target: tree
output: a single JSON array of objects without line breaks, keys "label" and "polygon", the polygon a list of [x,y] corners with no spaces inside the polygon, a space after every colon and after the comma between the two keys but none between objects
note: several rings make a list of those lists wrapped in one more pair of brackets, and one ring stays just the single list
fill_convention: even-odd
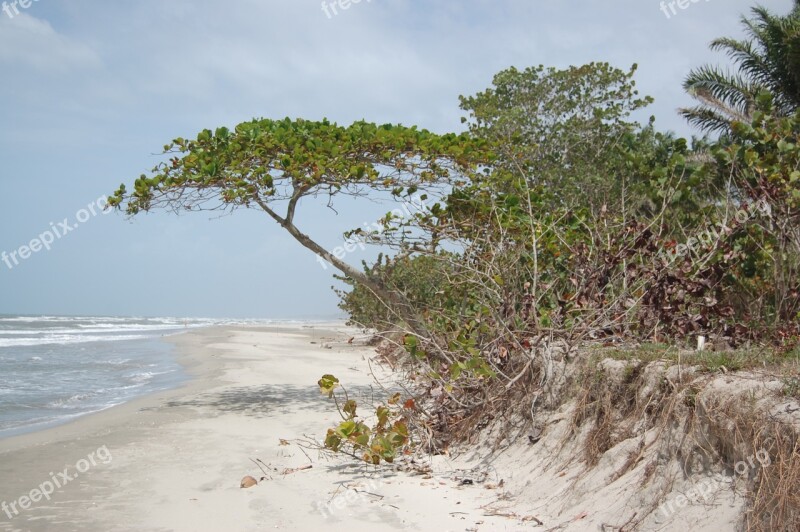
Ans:
[{"label": "tree", "polygon": [[461,108],[470,114],[461,120],[467,122],[471,133],[478,138],[486,139],[498,144],[498,167],[525,178],[531,186],[539,186],[548,190],[554,205],[583,206],[590,204],[597,209],[615,202],[625,185],[620,172],[625,159],[620,156],[619,149],[625,140],[640,129],[639,124],[628,119],[631,113],[648,105],[653,99],[638,96],[633,78],[636,64],[627,73],[604,63],[591,63],[578,67],[572,66],[562,70],[540,66],[520,70],[510,68],[495,75],[492,87],[471,97],[461,97]]},{"label": "tree", "polygon": [[174,211],[231,210],[244,207],[261,209],[302,245],[326,260],[348,277],[368,288],[414,329],[421,328],[402,293],[388,289],[379,280],[348,264],[325,249],[296,225],[298,201],[307,196],[327,195],[330,206],[338,194],[360,195],[370,190],[400,198],[430,187],[449,185],[468,178],[476,164],[488,162],[489,153],[477,142],[462,134],[439,135],[412,127],[387,125],[379,126],[361,121],[344,128],[328,121],[287,120],[260,119],[240,124],[233,131],[223,128],[202,131],[195,140],[179,138],[164,146],[164,153],[172,156],[154,168],[150,177],[143,175],[135,181],[134,190],[129,193],[123,183],[109,201],[109,205],[125,210],[129,215],[160,208]]},{"label": "tree", "polygon": [[709,133],[729,133],[732,121],[750,123],[759,93],[768,92],[773,96],[776,111],[782,116],[790,116],[800,105],[800,0],[795,0],[795,6],[788,15],[780,17],[761,7],[752,8],[753,18],[742,17],[742,23],[749,38],[745,40],[722,38],[714,40],[709,47],[713,50],[726,52],[738,69],[734,73],[707,65],[691,71],[684,83],[684,88],[701,105],[681,110],[681,114],[692,124]]}]

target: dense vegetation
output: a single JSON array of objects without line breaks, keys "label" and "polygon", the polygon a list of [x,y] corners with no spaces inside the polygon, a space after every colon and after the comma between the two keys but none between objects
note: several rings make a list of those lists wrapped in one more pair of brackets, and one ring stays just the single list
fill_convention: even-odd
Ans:
[{"label": "dense vegetation", "polygon": [[[439,135],[412,127],[357,122],[349,126],[302,120],[254,120],[230,129],[205,130],[192,140],[178,138],[164,148],[170,158],[136,181],[132,193],[121,187],[110,201],[131,214],[155,208],[179,210],[261,208],[304,246],[336,266],[349,289],[340,291],[342,307],[356,324],[381,331],[408,351],[417,402],[391,404],[376,413],[380,423],[371,429],[355,418],[355,403],[345,402],[343,425],[329,433],[330,448],[361,452],[370,463],[391,458],[408,440],[408,426],[425,427],[431,451],[474,429],[490,406],[527,403],[549,376],[548,364],[555,348],[571,354],[589,341],[610,345],[649,343],[694,346],[701,335],[719,350],[751,345],[768,346],[779,356],[797,348],[800,317],[800,1],[789,15],[779,16],[759,8],[744,22],[751,40],[718,39],[712,46],[728,52],[739,71],[731,75],[713,66],[692,71],[684,84],[700,105],[683,112],[690,122],[720,137],[687,141],[630,118],[652,101],[635,90],[635,66],[625,71],[600,62],[561,70],[541,67],[500,71],[488,90],[461,99],[467,133]],[[296,225],[295,212],[299,198],[311,195],[361,195],[372,192],[401,201],[420,196],[429,208],[407,217],[385,216],[381,231],[358,228],[348,233],[385,250],[378,261],[358,269],[331,254]],[[320,384],[330,394],[339,382],[327,375]]]}]

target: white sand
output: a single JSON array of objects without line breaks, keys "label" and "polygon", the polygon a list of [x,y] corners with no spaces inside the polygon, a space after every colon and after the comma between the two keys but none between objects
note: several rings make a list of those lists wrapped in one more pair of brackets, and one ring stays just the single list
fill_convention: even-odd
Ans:
[{"label": "white sand", "polygon": [[[11,519],[0,511],[0,530],[131,530],[226,531],[279,529],[288,530],[527,530],[534,524],[517,518],[484,515],[482,506],[498,501],[503,489],[486,489],[486,484],[461,485],[457,479],[472,474],[456,471],[462,465],[439,456],[430,462],[435,472],[427,478],[394,471],[379,471],[347,459],[329,459],[312,450],[305,454],[296,444],[282,445],[280,439],[295,440],[307,435],[319,439],[339,416],[328,399],[319,393],[316,382],[323,373],[334,373],[353,394],[369,394],[373,382],[367,360],[373,350],[346,344],[352,332],[341,327],[298,327],[269,329],[221,328],[190,332],[176,339],[184,363],[195,378],[186,387],[137,400],[54,429],[0,441],[0,502],[16,502],[19,513]],[[86,470],[53,494],[20,511],[19,498],[67,468],[67,475],[75,475],[77,465]],[[271,473],[272,478],[250,489],[239,489],[243,475],[264,476],[250,459],[259,459],[276,470],[313,465],[310,469],[287,474]],[[376,399],[385,394],[376,387]]]}]

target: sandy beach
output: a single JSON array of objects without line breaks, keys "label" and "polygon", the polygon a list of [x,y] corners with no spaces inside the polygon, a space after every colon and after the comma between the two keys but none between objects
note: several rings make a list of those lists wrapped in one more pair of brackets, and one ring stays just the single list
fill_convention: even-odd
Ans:
[{"label": "sandy beach", "polygon": [[[316,381],[324,373],[336,374],[354,395],[382,397],[382,391],[375,386],[368,360],[374,353],[369,347],[346,343],[356,332],[335,324],[264,328],[209,328],[169,338],[192,379],[183,387],[133,401],[55,428],[0,441],[0,502],[6,502],[0,514],[0,531],[83,530],[217,531],[346,529],[351,530],[516,530],[529,527],[516,519],[486,515],[481,507],[497,500],[499,492],[461,483],[468,465],[442,456],[430,459],[431,473],[422,475],[368,467],[347,458],[331,458],[296,445],[296,440],[321,437],[338,416],[330,401],[319,392]],[[253,460],[266,464],[270,478],[249,489],[239,488],[244,475],[264,476]]]}]

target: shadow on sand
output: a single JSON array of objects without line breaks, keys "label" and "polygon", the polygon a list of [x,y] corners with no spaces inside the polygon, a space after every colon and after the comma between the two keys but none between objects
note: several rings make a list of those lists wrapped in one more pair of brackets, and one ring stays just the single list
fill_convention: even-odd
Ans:
[{"label": "shadow on sand", "polygon": [[[331,412],[335,407],[333,400],[321,394],[317,386],[275,385],[263,385],[231,388],[219,393],[210,393],[202,394],[193,399],[184,401],[169,401],[163,405],[168,408],[187,407],[209,408],[223,412],[241,413],[255,417],[263,417],[277,413],[285,414],[303,411],[313,411],[322,413]],[[346,389],[350,398],[366,405],[374,403],[380,396],[380,391],[376,391],[372,386],[353,386]],[[340,400],[343,396],[340,390],[336,392]]]}]

